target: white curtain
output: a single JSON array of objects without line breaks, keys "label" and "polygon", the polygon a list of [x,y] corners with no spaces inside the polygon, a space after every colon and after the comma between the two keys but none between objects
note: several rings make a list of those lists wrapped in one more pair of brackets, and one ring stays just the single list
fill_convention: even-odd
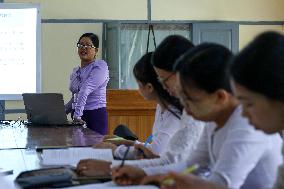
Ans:
[{"label": "white curtain", "polygon": [[[118,67],[120,68],[119,73],[119,88],[124,89],[138,89],[137,84],[134,77],[132,73],[133,67],[139,58],[146,53],[146,50],[149,24],[120,24],[120,34],[119,55],[118,57],[119,61],[115,62],[120,64]],[[185,37],[190,40],[190,24],[154,24],[154,29],[156,44],[159,45],[162,40],[169,35],[177,34]],[[149,48],[148,50],[149,52],[154,51],[154,47],[153,36],[151,32],[150,34]],[[117,67],[116,65],[112,67]]]}]

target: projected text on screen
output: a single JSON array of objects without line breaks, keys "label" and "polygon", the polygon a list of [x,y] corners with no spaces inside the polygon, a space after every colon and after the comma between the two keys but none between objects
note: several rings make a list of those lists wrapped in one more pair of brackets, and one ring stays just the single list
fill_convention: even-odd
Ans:
[{"label": "projected text on screen", "polygon": [[32,92],[37,92],[37,12],[37,8],[11,9],[0,9],[0,95],[10,94],[13,95],[19,95],[23,93]]}]

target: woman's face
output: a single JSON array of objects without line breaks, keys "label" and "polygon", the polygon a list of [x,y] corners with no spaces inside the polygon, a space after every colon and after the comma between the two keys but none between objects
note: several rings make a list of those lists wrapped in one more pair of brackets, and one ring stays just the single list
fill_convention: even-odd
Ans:
[{"label": "woman's face", "polygon": [[90,62],[94,60],[96,55],[98,51],[98,48],[94,47],[94,46],[90,38],[86,37],[84,37],[79,41],[79,45],[81,45],[81,47],[78,47],[78,54],[81,60],[81,61],[86,62]]},{"label": "woman's face", "polygon": [[176,73],[174,72],[165,71],[165,70],[154,67],[154,69],[156,73],[158,76],[158,80],[166,91],[172,96],[177,97],[176,88]]},{"label": "woman's face", "polygon": [[257,129],[261,130],[269,134],[278,132],[284,129],[284,103],[279,101],[272,100],[258,93],[252,91],[235,82],[232,82],[234,93],[238,99],[239,99],[243,106],[243,116],[247,117],[252,125]]},{"label": "woman's face", "polygon": [[216,115],[216,107],[217,97],[215,93],[211,94],[210,94],[203,90],[196,88],[192,82],[188,82],[186,86],[181,84],[179,73],[177,75],[177,85],[176,87],[178,92],[178,96],[180,101],[188,115],[191,115],[196,119],[203,121],[214,121],[214,119]]},{"label": "woman's face", "polygon": [[153,93],[154,91],[152,85],[150,83],[144,84],[139,81],[137,81],[138,87],[139,90],[138,90],[141,96],[146,100],[153,100]]}]

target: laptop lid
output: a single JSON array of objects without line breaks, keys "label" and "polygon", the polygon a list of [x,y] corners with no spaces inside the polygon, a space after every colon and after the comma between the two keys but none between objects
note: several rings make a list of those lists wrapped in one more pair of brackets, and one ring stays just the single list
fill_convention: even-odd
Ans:
[{"label": "laptop lid", "polygon": [[30,121],[32,124],[45,125],[62,125],[67,124],[67,117],[65,111],[64,104],[63,95],[58,93],[25,93],[23,94],[22,94],[24,102],[26,112],[29,123]]}]

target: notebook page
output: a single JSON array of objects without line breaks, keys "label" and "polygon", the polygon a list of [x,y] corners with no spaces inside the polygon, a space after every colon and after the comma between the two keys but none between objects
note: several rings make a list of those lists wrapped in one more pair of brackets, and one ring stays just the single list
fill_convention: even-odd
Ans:
[{"label": "notebook page", "polygon": [[112,161],[113,159],[112,151],[109,149],[104,149],[84,148],[68,148],[66,149],[49,149],[43,150],[42,155],[42,165],[69,165],[76,166],[79,161],[83,159],[96,159],[108,161]]},{"label": "notebook page", "polygon": [[68,187],[63,189],[66,189],[97,189],[117,189],[121,188],[126,189],[158,189],[158,187],[149,185],[142,185],[126,186],[118,186],[112,182],[105,182],[107,183],[99,184],[90,184],[77,186],[73,187]]}]

